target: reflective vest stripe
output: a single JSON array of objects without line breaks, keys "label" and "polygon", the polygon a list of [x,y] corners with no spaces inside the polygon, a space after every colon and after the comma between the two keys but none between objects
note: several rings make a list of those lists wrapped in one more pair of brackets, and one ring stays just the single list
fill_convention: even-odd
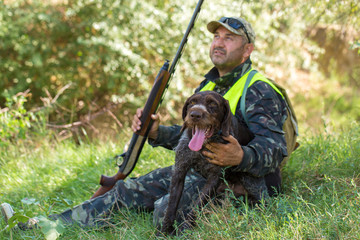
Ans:
[{"label": "reflective vest stripe", "polygon": [[[242,96],[246,81],[249,74],[253,69],[252,68],[242,76],[226,93],[223,97],[229,101],[230,108],[233,115],[235,115],[236,109],[237,106],[240,98]],[[283,94],[281,92],[274,84],[261,74],[260,73],[256,73],[251,80],[249,86],[247,87],[250,87],[254,82],[258,81],[262,81],[267,83],[279,94],[284,98]],[[199,91],[212,91],[215,87],[216,83],[210,81]]]}]

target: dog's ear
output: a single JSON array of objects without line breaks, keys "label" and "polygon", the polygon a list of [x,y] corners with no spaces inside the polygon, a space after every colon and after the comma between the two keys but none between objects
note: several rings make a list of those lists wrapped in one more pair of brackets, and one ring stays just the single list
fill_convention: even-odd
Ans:
[{"label": "dog's ear", "polygon": [[187,99],[183,107],[182,112],[182,118],[184,121],[187,114],[187,109],[190,102],[190,99],[191,97]]},{"label": "dog's ear", "polygon": [[182,126],[181,130],[180,131],[181,134],[187,127],[185,122]]},{"label": "dog's ear", "polygon": [[182,133],[187,127],[185,120],[185,119],[187,115],[187,113],[188,107],[190,103],[190,99],[191,97],[187,99],[183,107],[182,112],[182,118],[184,122],[180,131]]},{"label": "dog's ear", "polygon": [[221,129],[222,133],[224,136],[228,136],[230,133],[230,129],[232,122],[232,115],[230,107],[228,100],[224,99],[224,101],[223,108],[224,106],[223,113],[224,113],[222,122],[221,123]]}]

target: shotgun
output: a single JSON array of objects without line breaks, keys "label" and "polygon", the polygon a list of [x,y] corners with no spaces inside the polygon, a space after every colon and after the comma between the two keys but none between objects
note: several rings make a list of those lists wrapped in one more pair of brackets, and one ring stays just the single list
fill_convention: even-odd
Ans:
[{"label": "shotgun", "polygon": [[112,189],[118,180],[123,180],[131,173],[135,166],[139,157],[152,125],[153,120],[151,119],[151,115],[155,114],[164,97],[165,92],[168,87],[176,66],[181,56],[189,35],[193,27],[204,0],[199,0],[193,14],[189,24],[180,44],[180,45],[169,69],[169,61],[166,60],[156,77],[148,98],[144,107],[142,115],[140,119],[142,124],[141,129],[134,133],[132,137],[127,151],[115,157],[116,158],[122,158],[122,162],[117,173],[113,176],[109,177],[102,175],[100,179],[100,183],[101,187],[95,192],[91,199],[101,195]]}]

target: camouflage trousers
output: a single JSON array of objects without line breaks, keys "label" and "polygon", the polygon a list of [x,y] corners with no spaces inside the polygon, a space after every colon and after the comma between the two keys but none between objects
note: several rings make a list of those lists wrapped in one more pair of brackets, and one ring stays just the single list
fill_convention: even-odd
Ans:
[{"label": "camouflage trousers", "polygon": [[[118,181],[113,189],[101,196],[86,201],[80,204],[59,214],[51,215],[50,219],[59,219],[66,224],[71,224],[76,223],[82,226],[95,226],[104,224],[111,214],[124,208],[148,211],[153,211],[153,222],[156,227],[160,226],[165,214],[169,197],[169,193],[171,178],[174,166],[157,169],[141,177]],[[188,172],[185,180],[184,193],[180,201],[176,219],[178,223],[183,222],[184,217],[189,213],[192,207],[192,203],[198,198],[199,189],[203,187],[207,180],[193,170]]]}]

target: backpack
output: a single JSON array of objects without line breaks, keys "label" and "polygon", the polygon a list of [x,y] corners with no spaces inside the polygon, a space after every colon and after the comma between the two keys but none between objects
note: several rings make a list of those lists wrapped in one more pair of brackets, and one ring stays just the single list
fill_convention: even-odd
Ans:
[{"label": "backpack", "polygon": [[[284,158],[280,165],[281,170],[290,157],[291,153],[297,149],[300,144],[296,141],[298,134],[298,124],[296,116],[293,108],[289,98],[285,89],[280,85],[274,81],[270,79],[268,79],[283,95],[285,102],[287,110],[287,114],[288,116],[284,123],[283,128],[284,133],[285,131],[285,137],[287,149],[288,156]],[[246,123],[248,124],[248,119],[245,113],[245,101],[247,90],[251,81],[253,77],[257,72],[256,70],[252,70],[248,76],[246,81],[240,102],[240,109]]]}]

